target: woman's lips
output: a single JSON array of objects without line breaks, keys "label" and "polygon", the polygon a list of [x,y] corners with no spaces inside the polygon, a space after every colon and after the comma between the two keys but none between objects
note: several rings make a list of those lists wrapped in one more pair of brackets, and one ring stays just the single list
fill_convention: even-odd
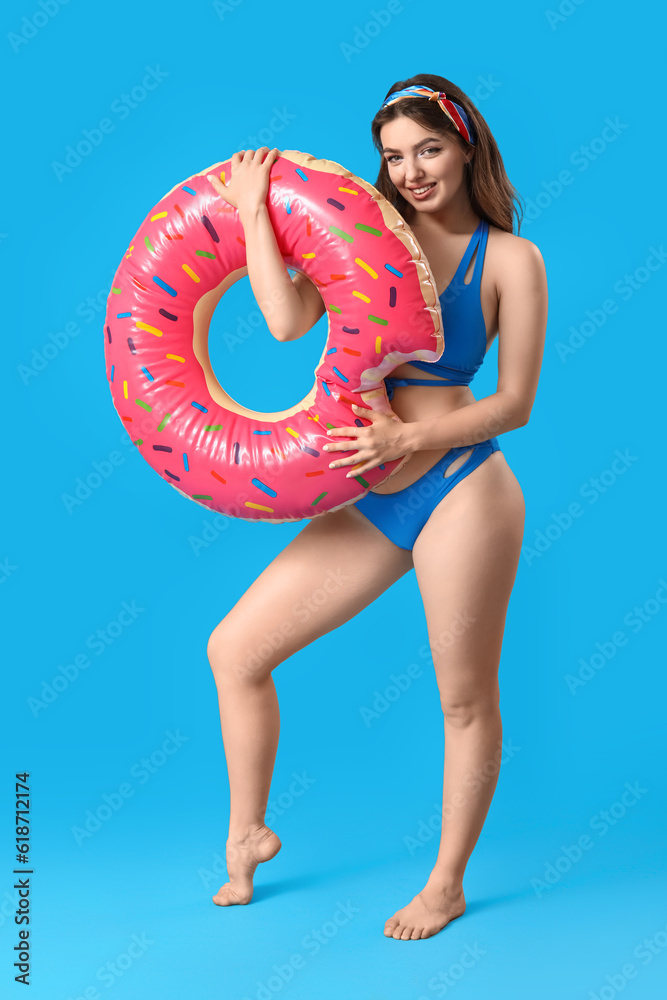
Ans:
[{"label": "woman's lips", "polygon": [[410,189],[411,195],[418,200],[422,200],[426,198],[430,195],[436,185],[434,181],[425,192],[421,193],[417,193],[416,189]]}]

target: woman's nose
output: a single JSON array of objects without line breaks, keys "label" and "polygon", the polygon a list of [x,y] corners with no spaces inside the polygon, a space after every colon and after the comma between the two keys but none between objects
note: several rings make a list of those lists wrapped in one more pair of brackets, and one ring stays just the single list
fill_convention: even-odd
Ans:
[{"label": "woman's nose", "polygon": [[405,163],[404,176],[406,183],[412,183],[417,180],[418,180],[424,176],[423,171],[417,163],[406,161]]}]

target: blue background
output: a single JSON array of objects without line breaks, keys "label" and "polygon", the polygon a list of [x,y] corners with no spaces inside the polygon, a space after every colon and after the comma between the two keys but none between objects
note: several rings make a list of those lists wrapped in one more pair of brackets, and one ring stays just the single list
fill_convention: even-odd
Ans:
[{"label": "blue background", "polygon": [[[664,830],[665,639],[667,558],[664,541],[664,120],[661,12],[647,3],[557,2],[437,6],[412,2],[306,7],[237,0],[231,4],[120,1],[111,5],[33,0],[4,6],[2,39],[5,149],[0,251],[5,279],[3,407],[6,421],[2,599],[9,645],[4,681],[0,974],[6,996],[24,995],[13,979],[13,776],[28,769],[33,792],[32,997],[64,1000],[85,995],[121,998],[265,998],[406,1000],[445,995],[435,980],[471,948],[476,960],[447,991],[463,998],[610,998],[623,991],[623,965],[634,964],[626,996],[656,998],[667,980]],[[527,499],[525,545],[507,620],[500,677],[507,757],[486,823],[466,873],[467,913],[431,939],[406,945],[383,937],[384,921],[421,888],[435,860],[437,837],[425,833],[441,802],[443,736],[437,688],[429,662],[419,653],[428,636],[415,576],[411,572],[356,618],[282,664],[275,673],[283,725],[271,797],[280,800],[281,855],[258,871],[252,905],[220,909],[210,899],[223,882],[228,790],[214,681],[205,655],[208,634],[258,574],[302,527],[217,519],[167,486],[132,448],[112,404],[104,369],[102,322],[109,285],[129,240],[150,208],[178,181],[248,145],[278,145],[333,159],[373,183],[378,165],[368,126],[390,84],[420,71],[454,79],[477,103],[497,139],[509,177],[528,203],[522,234],[541,249],[549,278],[550,312],[541,384],[529,424],[499,439]],[[326,333],[326,319],[300,341],[278,345],[261,325],[238,344],[232,340],[256,308],[247,280],[233,287],[214,317],[210,347],[215,370],[235,399],[257,409],[285,409],[308,392]],[[360,710],[412,663],[423,669],[400,698],[367,726]],[[53,166],[106,116],[114,128],[68,173]],[[75,506],[64,498],[115,450],[123,460]],[[101,652],[87,638],[117,618],[125,601],[136,615]],[[122,96],[140,84],[149,66],[166,75],[134,108],[120,112]],[[82,653],[90,662],[42,709],[34,704]],[[124,953],[135,936],[144,945],[121,975],[97,979],[98,970]],[[341,902],[356,910],[316,952],[309,934],[331,926]],[[478,399],[495,391],[496,346],[472,387]],[[115,803],[93,834],[77,844],[75,832],[106,800]],[[287,373],[281,385],[257,380],[257,353]],[[270,978],[298,952],[304,964],[289,980]],[[565,852],[587,833],[592,846],[574,863]],[[640,787],[633,805],[618,806],[626,783]],[[295,773],[310,783],[298,798],[288,792]],[[178,752],[160,756],[168,732],[179,737]],[[604,833],[598,816],[606,809],[615,817]],[[588,676],[573,692],[566,678]],[[138,763],[154,754],[151,774]]]}]

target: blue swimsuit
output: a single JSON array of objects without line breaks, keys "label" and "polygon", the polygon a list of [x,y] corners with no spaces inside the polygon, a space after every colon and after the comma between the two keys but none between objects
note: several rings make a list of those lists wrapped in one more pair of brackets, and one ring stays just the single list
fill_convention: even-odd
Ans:
[{"label": "blue swimsuit", "polygon": [[[486,332],[480,297],[480,286],[488,233],[488,223],[481,219],[452,280],[440,298],[443,319],[445,350],[438,362],[410,361],[410,365],[438,375],[438,380],[386,378],[387,394],[391,401],[395,386],[416,385],[433,386],[468,385],[483,362],[486,351]],[[475,444],[453,447],[430,469],[410,486],[389,494],[380,494],[369,491],[355,506],[399,547],[411,551],[418,536],[436,505],[452,488],[495,451],[500,450],[497,439],[493,437]],[[447,469],[458,457],[467,452],[472,452],[453,474],[446,476]],[[477,252],[471,281],[468,285],[463,281],[475,248]]]}]

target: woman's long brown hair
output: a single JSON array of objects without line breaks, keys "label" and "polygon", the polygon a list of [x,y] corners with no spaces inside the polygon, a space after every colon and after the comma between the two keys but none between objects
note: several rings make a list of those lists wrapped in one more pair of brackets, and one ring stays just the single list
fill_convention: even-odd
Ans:
[{"label": "woman's long brown hair", "polygon": [[[513,232],[513,222],[516,215],[518,236],[523,215],[520,196],[509,180],[496,142],[487,123],[469,97],[452,82],[440,76],[427,74],[420,74],[393,84],[386,96],[411,85],[424,86],[446,93],[447,97],[463,107],[473,128],[477,140],[471,162],[465,166],[465,179],[471,207],[477,215],[504,231]],[[418,211],[404,199],[390,179],[387,162],[382,153],[380,130],[384,125],[402,115],[412,119],[430,131],[443,135],[455,142],[466,152],[471,148],[436,102],[416,99],[405,99],[379,110],[373,119],[371,127],[374,146],[381,155],[381,164],[375,186],[400,213],[409,225]]]}]

